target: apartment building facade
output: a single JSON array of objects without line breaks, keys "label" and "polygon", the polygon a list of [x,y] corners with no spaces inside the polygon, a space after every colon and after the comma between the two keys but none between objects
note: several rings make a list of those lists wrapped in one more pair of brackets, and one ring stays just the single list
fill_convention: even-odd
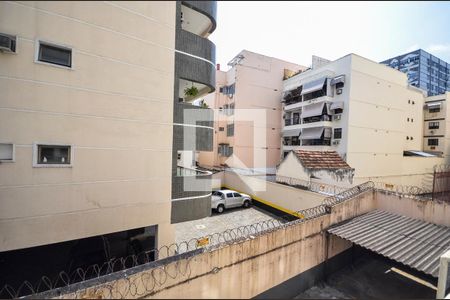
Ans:
[{"label": "apartment building facade", "polygon": [[350,55],[301,73],[284,81],[283,108],[284,127],[282,132],[283,156],[287,155],[291,150],[300,150],[337,151],[341,156],[355,171],[353,182],[355,184],[369,180],[398,184],[422,186],[427,183],[422,182],[424,174],[431,172],[434,165],[443,162],[441,158],[423,152],[423,119],[424,91],[408,85],[406,74],[351,53]]},{"label": "apartment building facade", "polygon": [[306,69],[306,67],[249,51],[244,49],[229,62],[230,70],[221,72],[220,66],[216,72],[216,92],[205,97],[205,102],[210,107],[215,109],[214,140],[213,152],[200,152],[199,157],[199,164],[207,166],[224,166],[241,169],[248,169],[265,172],[274,169],[279,160],[281,149],[279,139],[281,128],[281,104],[279,100],[282,92],[284,75],[288,72],[295,72]]},{"label": "apartment building facade", "polygon": [[421,49],[420,49],[382,61],[381,64],[385,65],[405,73],[408,75],[408,82],[412,85],[427,91],[427,95],[431,96],[445,93],[446,91],[450,91],[450,64],[439,58]]},{"label": "apartment building facade", "polygon": [[[0,2],[0,236],[0,254],[1,282],[22,278],[33,280],[32,276],[51,275],[58,271],[72,269],[174,243],[173,223],[209,215],[210,175],[195,170],[185,171],[177,165],[179,151],[212,150],[212,113],[204,109],[198,112],[200,122],[184,123],[185,110],[196,111],[189,101],[215,90],[215,45],[206,38],[216,27],[216,3],[211,1],[141,2],[49,2]],[[197,190],[186,190],[184,182],[202,176],[203,186],[197,185]],[[195,86],[198,93],[179,96],[184,85]],[[193,146],[183,143],[184,133],[197,135]]]},{"label": "apartment building facade", "polygon": [[425,100],[424,111],[424,135],[423,146],[424,150],[443,156],[446,164],[450,164],[450,134],[449,130],[450,126],[449,122],[450,108],[448,104],[450,100],[450,92],[446,92],[446,93],[439,95],[427,97]]}]

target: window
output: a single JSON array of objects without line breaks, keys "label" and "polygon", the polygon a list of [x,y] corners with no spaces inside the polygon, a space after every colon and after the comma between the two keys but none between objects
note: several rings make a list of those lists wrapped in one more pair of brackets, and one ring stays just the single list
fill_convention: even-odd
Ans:
[{"label": "window", "polygon": [[428,126],[430,130],[431,129],[439,129],[439,122],[429,122]]},{"label": "window", "polygon": [[14,158],[15,150],[14,144],[10,143],[0,143],[0,162],[14,162]]},{"label": "window", "polygon": [[440,107],[436,107],[432,108],[429,108],[429,113],[436,113],[440,112]]},{"label": "window", "polygon": [[439,144],[438,139],[428,139],[428,146],[438,146]]},{"label": "window", "polygon": [[68,48],[60,46],[47,44],[48,43],[39,42],[39,47],[38,51],[37,60],[43,62],[71,68],[72,66],[72,50]]},{"label": "window", "polygon": [[335,109],[334,110],[334,114],[342,114],[343,113],[343,109],[341,108],[337,108]]},{"label": "window", "polygon": [[219,131],[224,131],[224,127],[219,127]]},{"label": "window", "polygon": [[233,197],[233,193],[227,193],[226,196],[227,194],[227,198],[232,198]]},{"label": "window", "polygon": [[333,133],[334,139],[341,139],[342,137],[342,128],[335,128],[334,131],[334,135]]},{"label": "window", "polygon": [[228,157],[232,155],[233,153],[233,147],[229,147],[229,145],[227,144],[219,144],[218,151],[218,152],[220,155]]},{"label": "window", "polygon": [[242,196],[238,193],[234,193],[234,197],[240,197]]},{"label": "window", "polygon": [[68,145],[57,145],[39,144],[35,146],[34,159],[34,166],[71,166],[72,162],[72,147]]},{"label": "window", "polygon": [[234,136],[234,124],[228,124],[227,127],[227,136]]}]

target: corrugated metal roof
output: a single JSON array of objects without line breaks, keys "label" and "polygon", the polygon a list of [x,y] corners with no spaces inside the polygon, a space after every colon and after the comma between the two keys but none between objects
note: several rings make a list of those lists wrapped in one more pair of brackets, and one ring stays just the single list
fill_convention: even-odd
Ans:
[{"label": "corrugated metal roof", "polygon": [[396,261],[438,278],[439,268],[439,257],[450,248],[450,228],[403,216],[380,210],[376,210],[369,213],[359,216],[339,225],[329,228],[328,232]]}]

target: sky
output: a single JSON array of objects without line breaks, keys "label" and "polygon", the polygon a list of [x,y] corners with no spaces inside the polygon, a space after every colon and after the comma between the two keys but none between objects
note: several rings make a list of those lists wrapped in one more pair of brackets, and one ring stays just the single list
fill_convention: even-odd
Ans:
[{"label": "sky", "polygon": [[311,56],[315,55],[331,60],[337,59],[350,53],[354,53],[378,62],[402,54],[421,48],[450,63],[450,2],[339,2],[243,1],[218,1],[217,28],[209,38],[216,44],[216,62],[221,64],[221,70],[228,70],[227,63],[243,49],[306,66],[311,65]]}]

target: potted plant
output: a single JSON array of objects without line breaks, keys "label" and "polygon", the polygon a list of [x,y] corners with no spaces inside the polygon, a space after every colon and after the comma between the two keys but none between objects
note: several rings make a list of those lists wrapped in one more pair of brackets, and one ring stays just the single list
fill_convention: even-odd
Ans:
[{"label": "potted plant", "polygon": [[187,88],[184,90],[185,96],[195,97],[198,93],[198,88],[193,85],[192,86],[192,87]]}]

